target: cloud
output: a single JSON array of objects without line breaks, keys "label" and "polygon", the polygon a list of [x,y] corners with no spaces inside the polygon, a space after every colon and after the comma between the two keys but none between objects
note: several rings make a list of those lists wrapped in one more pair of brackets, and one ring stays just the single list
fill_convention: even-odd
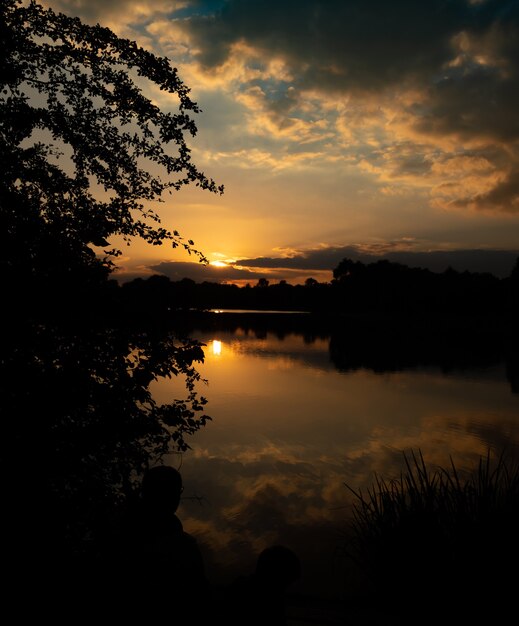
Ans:
[{"label": "cloud", "polygon": [[[283,280],[295,284],[304,282],[310,275],[306,268],[294,267],[284,267],[281,258],[279,264],[266,265],[262,264],[261,259],[257,266],[251,265],[229,264],[223,267],[207,266],[198,263],[167,261],[147,266],[146,270],[140,273],[134,272],[119,276],[120,282],[126,282],[140,276],[145,278],[154,273],[165,275],[175,282],[187,278],[199,282],[233,283],[242,286],[248,283],[254,286],[260,278],[275,282]],[[317,267],[313,267],[311,276],[321,282],[328,282],[331,278],[330,267],[322,271]]]},{"label": "cloud", "polygon": [[347,246],[336,248],[337,247],[322,248],[298,253],[288,257],[259,257],[251,259],[241,259],[236,261],[238,265],[259,268],[283,267],[289,269],[332,269],[346,256],[354,255],[357,256],[359,252],[353,247]]},{"label": "cloud", "polygon": [[[515,182],[519,168],[519,73],[519,5],[516,1],[432,0],[422,4],[413,0],[326,0],[254,0],[150,0],[144,4],[138,0],[54,0],[51,5],[91,21],[99,21],[173,59],[190,86],[211,99],[211,109],[219,97],[233,111],[222,126],[215,117],[208,117],[216,131],[202,133],[203,157],[207,162],[274,171],[335,166],[336,170],[370,177],[380,196],[422,194],[432,207],[454,211],[478,210],[493,213],[519,214],[519,190]],[[434,165],[464,157],[489,163],[485,172],[459,169],[444,180]]]},{"label": "cloud", "polygon": [[162,262],[158,264],[150,266],[150,269],[156,272],[167,276],[172,280],[177,281],[185,278],[189,278],[198,282],[206,281],[211,282],[231,281],[234,279],[243,279],[254,280],[255,274],[248,269],[240,269],[232,266],[220,267],[198,263],[182,262],[173,262]]},{"label": "cloud", "polygon": [[[292,250],[289,256],[259,257],[247,259],[239,259],[222,267],[197,263],[167,261],[145,267],[147,271],[140,274],[145,277],[157,272],[175,281],[188,278],[197,282],[208,282],[231,283],[243,286],[247,283],[253,285],[261,278],[265,278],[272,282],[286,281],[292,284],[302,284],[310,276],[321,282],[329,282],[333,277],[332,272],[345,257],[366,264],[384,259],[411,267],[417,267],[440,273],[451,267],[457,271],[490,273],[500,278],[508,277],[519,255],[519,250],[473,249],[441,250],[415,250],[415,241],[405,238],[397,241],[371,244],[342,246],[323,246],[313,249],[300,251]],[[127,281],[137,277],[138,272],[122,276],[120,280]]]},{"label": "cloud", "polygon": [[488,272],[502,278],[509,275],[519,254],[519,250],[487,250],[483,249],[465,250],[448,250],[418,251],[401,248],[411,247],[407,241],[384,244],[379,247],[355,246],[330,247],[300,252],[288,258],[280,257],[262,257],[251,259],[240,259],[235,262],[243,267],[266,268],[278,268],[283,267],[302,270],[333,270],[345,257],[365,263],[372,263],[383,259],[413,267],[421,267],[436,272],[442,272],[449,266],[458,271]]},{"label": "cloud", "polygon": [[450,40],[466,23],[470,15],[470,8],[464,0],[449,2],[430,1],[424,5],[410,0],[388,3],[384,0],[354,0],[346,3],[341,0],[284,2],[273,0],[260,0],[253,3],[243,0],[228,0],[220,11],[211,16],[193,17],[187,26],[198,45],[200,62],[207,67],[215,67],[225,62],[235,42],[244,41],[265,55],[282,58],[297,70],[303,84],[318,85],[326,89],[373,89],[435,71],[451,58]]},{"label": "cloud", "polygon": [[514,213],[519,211],[519,166],[517,169],[510,171],[504,180],[500,180],[496,186],[486,193],[478,195],[473,199],[472,205],[476,208],[481,206],[485,207],[490,206],[498,207],[505,206],[509,212]]},{"label": "cloud", "polygon": [[[517,3],[492,0],[481,2],[431,0],[425,4],[407,0],[388,3],[383,0],[328,1],[302,0],[295,2],[228,0],[213,15],[193,16],[183,24],[196,47],[195,59],[209,75],[230,62],[238,45],[247,49],[256,66],[264,68],[275,60],[284,67],[285,79],[266,83],[267,76],[239,84],[237,96],[250,110],[248,126],[250,133],[288,139],[295,142],[329,139],[332,152],[337,149],[337,139],[357,147],[358,166],[383,182],[391,178],[413,186],[430,188],[432,205],[450,209],[467,207],[490,211],[517,212],[519,205],[519,194],[511,179],[518,167],[519,156],[515,143],[519,135],[519,83],[517,73],[519,54],[519,11]],[[460,184],[450,186],[446,197],[436,191],[442,182],[429,175],[430,162],[427,153],[446,158],[467,154],[488,159],[496,174],[487,178],[479,189],[476,178],[460,173]],[[320,102],[311,115],[302,108],[310,93]],[[376,153],[361,154],[368,145],[383,151],[384,158],[378,163]],[[501,147],[488,157],[490,145]],[[320,112],[323,130],[315,126]],[[335,99],[335,111],[330,110],[330,101]],[[401,156],[403,146],[408,154]]]},{"label": "cloud", "polygon": [[147,19],[154,15],[163,14],[184,8],[191,1],[173,0],[149,0],[145,2],[139,0],[47,0],[42,3],[68,15],[81,15],[82,19],[89,23],[101,23],[108,26],[112,21],[115,23],[124,21],[129,22],[135,20]]}]

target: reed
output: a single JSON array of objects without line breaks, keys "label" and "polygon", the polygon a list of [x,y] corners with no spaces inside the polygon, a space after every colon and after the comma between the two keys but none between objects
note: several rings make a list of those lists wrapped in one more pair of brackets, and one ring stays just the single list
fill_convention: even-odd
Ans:
[{"label": "reed", "polygon": [[345,485],[355,496],[351,523],[351,541],[347,552],[365,572],[377,603],[414,621],[417,610],[425,610],[431,622],[448,614],[480,616],[503,608],[515,594],[511,588],[517,584],[515,569],[519,556],[519,464],[502,452],[496,458],[489,453],[480,459],[474,471],[461,475],[451,458],[449,468],[429,468],[420,450],[404,454],[404,469],[397,479],[386,479],[376,475],[372,486],[364,492]]}]

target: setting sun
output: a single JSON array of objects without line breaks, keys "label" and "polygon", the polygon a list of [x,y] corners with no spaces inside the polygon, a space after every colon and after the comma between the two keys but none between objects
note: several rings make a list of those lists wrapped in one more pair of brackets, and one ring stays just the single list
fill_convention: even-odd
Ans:
[{"label": "setting sun", "polygon": [[227,267],[227,264],[221,261],[215,260],[217,261],[211,261],[210,264],[211,265],[215,267]]}]

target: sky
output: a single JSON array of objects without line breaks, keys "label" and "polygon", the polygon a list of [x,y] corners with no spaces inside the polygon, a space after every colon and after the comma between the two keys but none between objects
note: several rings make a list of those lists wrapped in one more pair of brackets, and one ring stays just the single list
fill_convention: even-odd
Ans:
[{"label": "sky", "polygon": [[[212,264],[205,266],[183,252],[138,241],[123,249],[115,276],[121,281],[159,273],[173,278],[255,284],[260,277],[276,282],[300,283],[311,277],[323,283],[332,279],[332,271],[345,256],[369,263],[382,258],[443,272],[449,265],[460,271],[489,271],[501,277],[509,275],[519,251],[519,1],[491,0],[121,0],[51,0],[46,5],[92,24],[99,23],[161,56],[167,56],[203,111],[195,117],[199,133],[191,143],[193,160],[205,174],[226,187],[223,196],[187,186],[159,206],[162,224],[194,242]],[[173,99],[159,91],[146,94],[166,110],[173,109]]]}]

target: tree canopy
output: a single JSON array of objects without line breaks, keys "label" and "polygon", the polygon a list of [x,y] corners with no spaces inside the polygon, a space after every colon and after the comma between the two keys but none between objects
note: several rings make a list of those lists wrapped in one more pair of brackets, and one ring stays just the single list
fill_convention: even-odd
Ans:
[{"label": "tree canopy", "polygon": [[[183,451],[189,446],[185,438],[206,423],[205,402],[195,388],[200,378],[194,364],[204,360],[202,345],[166,327],[129,318],[119,300],[115,282],[110,279],[117,251],[109,241],[113,236],[139,237],[153,245],[179,246],[205,260],[192,241],[164,228],[152,204],[189,183],[216,194],[224,191],[193,164],[186,138],[198,132],[192,116],[200,111],[171,63],[100,26],[90,26],[33,2],[5,0],[0,5],[0,36],[3,44],[0,59],[0,265],[3,280],[4,316],[0,370],[3,448],[1,471],[10,487],[8,497],[13,512],[11,532],[31,540],[32,547],[46,545],[53,555],[77,549],[92,528],[98,513],[131,489],[131,478],[171,449]],[[185,397],[163,404],[156,402],[149,386],[161,376],[185,379]],[[147,94],[155,89],[168,93],[178,102],[176,112],[162,111]],[[33,508],[37,502],[45,512],[34,525]]]},{"label": "tree canopy", "polygon": [[[224,189],[203,174],[192,161],[185,135],[195,136],[197,129],[191,114],[199,113],[199,106],[189,98],[189,90],[167,58],[160,58],[137,46],[135,42],[120,38],[107,28],[85,25],[78,19],[59,14],[32,1],[27,5],[18,0],[5,0],[0,7],[0,34],[3,44],[0,66],[0,135],[2,144],[0,194],[2,213],[2,248],[9,251],[4,257],[8,272],[56,281],[72,275],[77,281],[81,272],[104,274],[111,269],[111,258],[120,252],[110,247],[109,238],[118,234],[125,238],[139,237],[156,246],[168,241],[173,247],[181,246],[203,258],[203,254],[193,249],[193,242],[163,228],[158,214],[150,205],[165,194],[191,183],[215,193]],[[145,86],[171,94],[177,101],[177,112],[163,112],[143,91]],[[94,247],[100,247],[105,255],[95,255]]]}]

